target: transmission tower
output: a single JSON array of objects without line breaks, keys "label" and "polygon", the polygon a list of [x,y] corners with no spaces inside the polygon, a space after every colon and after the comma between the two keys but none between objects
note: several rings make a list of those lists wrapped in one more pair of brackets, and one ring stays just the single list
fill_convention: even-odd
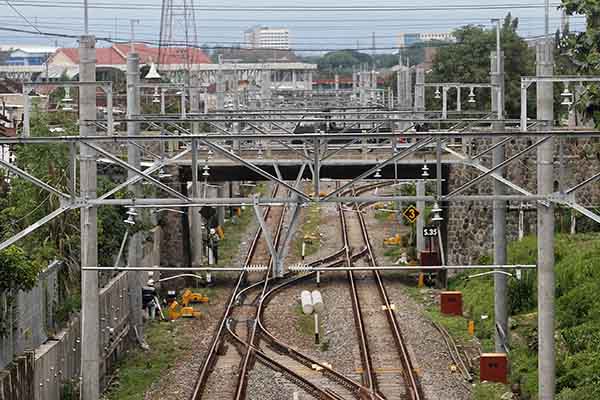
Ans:
[{"label": "transmission tower", "polygon": [[[176,53],[184,57],[187,72],[189,72],[192,64],[196,62],[198,43],[194,4],[193,0],[163,0],[162,4],[159,48],[159,60],[156,61],[160,69],[160,63],[167,57]],[[188,73],[188,80],[190,74]]]}]

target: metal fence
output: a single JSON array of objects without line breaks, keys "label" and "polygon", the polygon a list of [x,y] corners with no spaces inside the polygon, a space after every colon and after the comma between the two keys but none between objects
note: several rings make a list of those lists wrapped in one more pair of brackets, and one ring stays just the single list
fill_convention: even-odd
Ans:
[{"label": "metal fence", "polygon": [[[0,400],[30,399],[35,400],[62,400],[64,391],[77,388],[79,384],[81,352],[81,336],[80,317],[72,317],[66,328],[55,334],[56,327],[55,314],[58,297],[58,272],[62,265],[56,261],[41,273],[38,283],[32,291],[15,295],[16,302],[13,310],[7,297],[0,296],[0,319],[6,314],[9,325],[6,329],[5,337],[0,336]],[[127,338],[130,332],[129,321],[129,306],[128,277],[126,272],[122,272],[110,280],[100,291],[100,304],[99,327],[101,332],[100,351],[103,360],[100,373],[103,387],[108,383],[109,375],[114,369],[114,365],[124,353],[129,342]],[[143,254],[143,263],[150,266],[159,264],[160,251],[159,247],[161,231],[157,229],[152,232],[152,240],[145,243]],[[24,357],[14,356],[25,352],[27,356],[24,362]],[[20,393],[28,393],[24,398]]]}]

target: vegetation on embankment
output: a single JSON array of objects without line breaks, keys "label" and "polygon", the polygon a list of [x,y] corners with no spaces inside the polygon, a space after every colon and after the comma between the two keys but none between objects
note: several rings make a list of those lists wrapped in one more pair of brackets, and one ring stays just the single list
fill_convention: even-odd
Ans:
[{"label": "vegetation on embankment", "polygon": [[[600,308],[600,234],[557,235],[555,248],[556,266],[556,324],[557,400],[590,400],[600,398]],[[524,272],[520,280],[510,278],[509,301],[511,317],[511,382],[520,382],[526,398],[537,398],[537,277],[535,271]],[[493,350],[494,297],[492,277],[465,279],[465,275],[460,275],[449,281],[450,290],[462,290],[465,314],[476,322],[476,334],[482,343],[483,351]],[[535,264],[537,257],[537,237],[526,237],[523,241],[512,243],[509,247],[509,263]],[[461,327],[456,327],[456,320],[450,324],[454,331],[464,331],[464,321],[459,319]],[[444,317],[441,322],[449,323]],[[480,317],[488,315],[485,320]],[[489,258],[481,261],[489,262]]]},{"label": "vegetation on embankment", "polygon": [[173,366],[177,358],[181,353],[180,348],[188,347],[184,342],[191,339],[181,334],[182,330],[190,328],[180,324],[173,324],[169,322],[153,322],[147,324],[145,336],[151,350],[145,351],[131,351],[119,365],[115,381],[105,395],[106,400],[143,400],[147,389],[166,371]]}]

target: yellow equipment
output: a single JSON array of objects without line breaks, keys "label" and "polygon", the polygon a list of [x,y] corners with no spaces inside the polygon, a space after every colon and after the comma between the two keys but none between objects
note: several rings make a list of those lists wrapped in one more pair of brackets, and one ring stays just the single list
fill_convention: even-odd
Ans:
[{"label": "yellow equipment", "polygon": [[175,320],[181,318],[198,318],[202,316],[202,313],[200,311],[196,311],[193,306],[190,306],[190,304],[199,303],[208,303],[209,301],[208,297],[200,293],[194,293],[190,290],[186,289],[182,296],[181,305],[175,300],[170,303],[168,309],[168,316],[170,320]]},{"label": "yellow equipment", "polygon": [[208,297],[200,293],[194,293],[190,291],[192,290],[186,289],[183,294],[182,297],[182,304],[185,308],[186,307],[190,304],[195,303],[208,303],[209,301]]},{"label": "yellow equipment", "polygon": [[182,317],[189,318],[198,318],[202,316],[202,313],[194,310],[192,306],[185,307],[181,307],[177,301],[173,301],[169,306],[168,311],[168,316],[170,320],[174,320],[178,319]]},{"label": "yellow equipment", "polygon": [[396,234],[395,236],[385,239],[384,240],[384,245],[400,245],[401,243],[401,236],[400,234]]}]

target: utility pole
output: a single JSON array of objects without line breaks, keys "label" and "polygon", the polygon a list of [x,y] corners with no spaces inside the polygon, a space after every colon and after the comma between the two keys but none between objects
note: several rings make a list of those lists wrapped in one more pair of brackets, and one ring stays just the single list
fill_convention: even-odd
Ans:
[{"label": "utility pole", "polygon": [[135,24],[139,24],[141,20],[137,19],[130,19],[130,44],[131,52],[135,52],[134,41],[135,43]]},{"label": "utility pole", "polygon": [[219,54],[218,59],[219,66],[216,75],[216,107],[218,111],[222,111],[224,107],[224,103],[225,89],[223,72],[222,67],[222,58]]},{"label": "utility pole", "polygon": [[89,13],[88,0],[84,0],[84,34],[87,35],[89,34]]},{"label": "utility pole", "polygon": [[[504,130],[503,116],[504,112],[504,58],[501,50],[500,35],[500,19],[491,20],[496,23],[497,40],[496,45],[496,51],[491,53],[492,111],[496,112],[498,122],[493,123],[493,130],[498,133]],[[502,273],[495,273],[494,278],[495,342],[495,352],[504,353],[508,340],[508,277]],[[506,219],[506,201],[495,200],[493,204],[493,229],[494,263],[498,265],[505,265],[507,258]],[[492,151],[492,165],[496,166],[505,160],[505,149],[503,145],[499,145]],[[501,196],[505,192],[504,184],[494,179],[493,188],[495,196]],[[493,138],[494,146],[501,142],[502,138]],[[496,172],[503,176],[502,169]]]},{"label": "utility pole", "polygon": [[[100,365],[99,342],[99,299],[98,272],[82,268],[98,268],[97,223],[97,207],[81,207],[80,221],[81,225],[81,292],[82,310],[81,327],[82,331],[81,340],[81,371],[82,381],[81,394],[83,400],[99,400],[99,369]],[[80,197],[85,200],[91,200],[97,198],[97,176],[96,153],[82,142],[80,148]],[[81,136],[93,136],[97,133],[94,125],[83,121],[96,120],[96,87],[92,85],[80,86],[80,108],[79,112]],[[96,82],[96,63],[95,37],[85,35],[80,38],[80,65],[79,70],[80,82]]]},{"label": "utility pole", "polygon": [[[203,226],[199,207],[189,207],[189,213],[191,224],[190,240],[191,248],[191,266],[195,268],[203,265],[203,234],[202,230]],[[198,142],[193,139],[192,144],[192,198],[200,198],[200,185],[198,172]],[[192,114],[199,113],[199,93],[197,87],[190,88],[190,89],[191,98],[190,101],[190,109]],[[192,123],[192,133],[197,136],[200,132],[200,128],[199,123]],[[197,78],[192,77],[193,86],[198,86]]]},{"label": "utility pole", "polygon": [[549,36],[549,22],[550,6],[550,2],[549,0],[545,0],[545,39],[548,40]]},{"label": "utility pole", "polygon": [[414,102],[414,110],[416,114],[416,119],[422,118],[422,114],[425,110],[425,72],[423,67],[417,66],[416,69],[415,95]]},{"label": "utility pole", "polygon": [[[555,354],[554,323],[555,313],[554,232],[554,207],[552,202],[543,203],[539,202],[537,208],[538,280],[538,348],[539,400],[553,400],[555,396]],[[554,139],[551,138],[537,148],[538,194],[543,195],[550,195],[553,191],[553,185]],[[543,130],[551,130],[553,121],[553,84],[549,82],[537,82],[537,120],[546,121]],[[537,45],[537,76],[553,76],[553,43],[547,36],[545,41]]]},{"label": "utility pole", "polygon": [[[131,337],[143,344],[142,298],[142,281],[145,273],[141,272],[128,271],[127,274],[129,305],[129,319],[132,326],[131,333]],[[140,113],[140,102],[139,87],[140,79],[139,60],[139,55],[131,51],[127,56],[127,115],[130,120]],[[127,263],[129,267],[142,267],[141,263],[142,259],[142,231],[129,236]],[[140,171],[141,168],[141,150],[132,143],[128,143],[128,163]],[[136,122],[127,122],[127,132],[128,136],[138,136],[140,132],[140,125]],[[139,184],[133,184],[128,186],[128,190],[136,198],[142,195]],[[137,174],[135,172],[128,170],[128,179],[135,178]],[[140,216],[137,223],[141,223]]]}]

